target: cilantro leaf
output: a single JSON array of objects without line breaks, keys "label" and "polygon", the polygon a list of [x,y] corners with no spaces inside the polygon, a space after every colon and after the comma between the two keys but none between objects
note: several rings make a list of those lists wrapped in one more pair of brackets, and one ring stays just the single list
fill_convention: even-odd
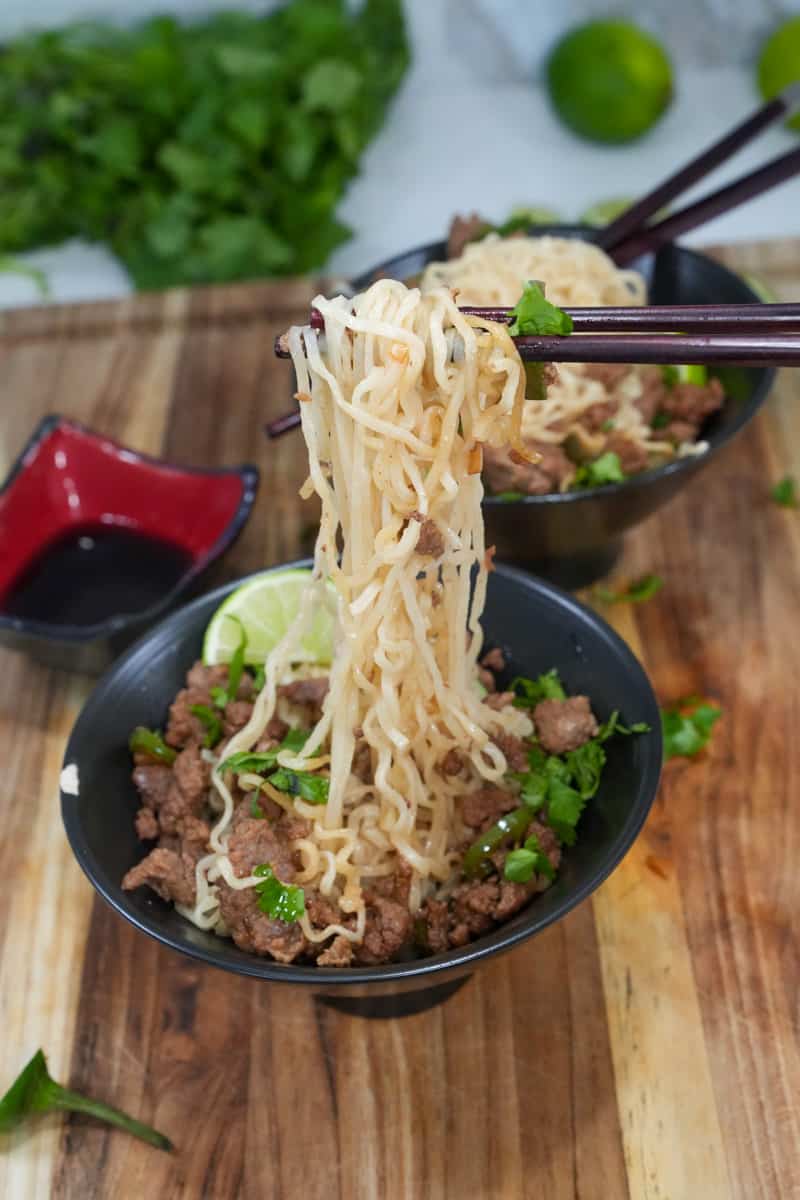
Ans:
[{"label": "cilantro leaf", "polygon": [[542,850],[539,840],[535,834],[530,834],[521,848],[510,851],[506,858],[504,866],[504,877],[508,880],[520,883],[529,882],[535,874],[540,874],[551,880],[555,878],[555,871],[547,856]]},{"label": "cilantro leaf", "polygon": [[495,493],[491,494],[491,498],[505,502],[512,502],[520,500],[524,498],[524,494],[520,492],[509,491],[505,492]]},{"label": "cilantro leaf", "polygon": [[250,817],[256,819],[265,819],[266,815],[262,809],[259,802],[257,793],[255,793],[251,796],[250,807]]},{"label": "cilantro leaf", "polygon": [[510,687],[515,694],[514,706],[533,709],[542,699],[566,699],[566,694],[560,680],[557,670],[554,668],[535,679],[519,676],[512,680]]},{"label": "cilantro leaf", "polygon": [[795,508],[800,507],[800,495],[798,495],[798,487],[796,479],[792,475],[787,475],[778,482],[771,490],[770,495],[772,500],[777,504],[784,507]]},{"label": "cilantro leaf", "polygon": [[573,845],[576,839],[575,829],[586,802],[578,791],[558,777],[552,777],[548,789],[547,822],[564,844]]},{"label": "cilantro leaf", "polygon": [[576,488],[589,488],[606,484],[625,481],[626,476],[622,469],[618,453],[608,450],[593,461],[581,464],[576,471],[572,486]]},{"label": "cilantro leaf", "polygon": [[672,709],[662,709],[661,716],[665,760],[675,757],[693,757],[706,747],[710,739],[714,724],[721,716],[721,709],[709,704],[701,703],[686,712],[685,703]]},{"label": "cilantro leaf", "polygon": [[268,782],[278,790],[292,795],[296,795],[314,805],[321,805],[327,803],[329,791],[329,778],[308,772],[289,770],[285,768],[280,769],[268,778]]},{"label": "cilantro leaf", "polygon": [[265,671],[263,666],[259,666],[255,672],[253,685],[255,693],[258,694],[263,688],[265,684]]},{"label": "cilantro leaf", "polygon": [[113,1125],[161,1150],[171,1151],[173,1147],[168,1138],[110,1105],[64,1088],[50,1076],[44,1054],[40,1048],[33,1056],[0,1101],[0,1133],[5,1133],[24,1123],[27,1118],[49,1111],[81,1112]]},{"label": "cilantro leaf", "polygon": [[651,422],[651,428],[656,429],[664,428],[670,424],[670,416],[665,412],[659,411],[654,416]]},{"label": "cilantro leaf", "polygon": [[596,586],[592,592],[593,598],[602,603],[608,604],[619,603],[642,603],[653,597],[663,586],[663,578],[655,574],[649,574],[641,577],[630,584],[627,588],[616,591],[603,586]]},{"label": "cilantro leaf", "polygon": [[219,716],[208,706],[201,704],[190,705],[190,713],[200,720],[206,730],[206,735],[203,743],[205,747],[212,748],[220,741],[223,735],[223,728]]},{"label": "cilantro leaf", "polygon": [[540,285],[534,281],[528,281],[520,299],[512,310],[514,318],[509,326],[510,336],[529,335],[567,335],[572,331],[573,325],[572,319],[563,311],[547,301]]},{"label": "cilantro leaf", "polygon": [[255,886],[259,909],[273,919],[289,923],[297,921],[305,912],[305,897],[304,890],[296,885],[282,883],[275,875],[270,864],[260,864],[254,868],[253,873],[264,881]]},{"label": "cilantro leaf", "polygon": [[238,774],[248,773],[263,774],[276,766],[278,754],[285,750],[296,752],[302,749],[309,735],[307,731],[300,729],[290,729],[281,743],[273,748],[262,752],[255,752],[245,751],[237,752],[222,761],[217,768],[220,774],[230,769]]},{"label": "cilantro leaf", "polygon": [[600,740],[596,737],[587,742],[576,750],[568,751],[565,756],[571,777],[582,799],[587,800],[595,795],[599,787],[602,771],[606,761],[606,755]]}]

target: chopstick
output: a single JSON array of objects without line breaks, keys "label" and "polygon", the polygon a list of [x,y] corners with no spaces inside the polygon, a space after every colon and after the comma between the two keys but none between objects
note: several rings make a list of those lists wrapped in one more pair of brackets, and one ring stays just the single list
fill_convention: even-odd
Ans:
[{"label": "chopstick", "polygon": [[[752,304],[709,306],[630,306],[603,308],[573,308],[564,310],[572,317],[574,331],[568,336],[517,336],[514,341],[522,360],[534,362],[598,362],[676,365],[700,363],[744,366],[787,365],[800,366],[800,304]],[[503,307],[465,307],[462,312],[490,321],[509,323],[513,310]],[[278,438],[301,423],[297,409],[265,425],[269,438]],[[275,352],[278,357],[290,357],[285,333],[275,340]],[[325,331],[322,313],[312,308],[310,325],[317,331]]]},{"label": "chopstick", "polygon": [[[616,259],[616,249],[635,234],[640,234],[651,217],[671,201],[731,157],[768,127],[800,110],[800,81],[791,85],[748,117],[732,130],[624,211],[597,234],[594,242]],[[762,177],[764,190],[774,184]],[[751,192],[745,199],[757,193]],[[707,215],[720,215],[716,212]]]}]

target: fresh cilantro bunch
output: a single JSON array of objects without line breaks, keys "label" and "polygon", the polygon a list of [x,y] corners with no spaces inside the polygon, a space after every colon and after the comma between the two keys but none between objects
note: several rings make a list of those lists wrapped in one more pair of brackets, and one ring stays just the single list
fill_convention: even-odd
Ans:
[{"label": "fresh cilantro bunch", "polygon": [[353,15],[344,0],[294,0],[266,16],[227,11],[185,27],[170,17],[158,17],[128,31],[88,23],[25,36],[3,47],[0,77],[0,255],[77,236],[108,244],[124,264],[139,289],[305,272],[319,266],[351,232],[335,218],[336,207],[406,70],[408,55],[401,0],[369,0]]}]

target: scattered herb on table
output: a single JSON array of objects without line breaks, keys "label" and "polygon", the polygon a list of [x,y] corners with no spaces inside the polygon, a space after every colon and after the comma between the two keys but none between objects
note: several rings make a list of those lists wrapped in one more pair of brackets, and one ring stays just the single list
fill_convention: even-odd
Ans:
[{"label": "scattered herb on table", "polygon": [[778,482],[771,490],[770,495],[772,500],[778,505],[789,508],[796,508],[800,507],[800,496],[798,493],[798,487],[796,479],[792,475],[787,475]]},{"label": "scattered herb on table", "polygon": [[173,1149],[172,1142],[162,1134],[107,1104],[64,1088],[53,1080],[49,1074],[44,1054],[40,1048],[34,1055],[0,1101],[0,1132],[7,1132],[23,1123],[28,1117],[53,1110],[83,1113],[97,1118],[121,1129],[159,1149],[169,1151]]},{"label": "scattered herb on table", "polygon": [[641,603],[650,599],[661,590],[663,583],[662,577],[656,574],[647,574],[636,580],[623,589],[615,591],[602,585],[595,586],[592,590],[592,598],[603,604],[626,603]]},{"label": "scattered herb on table", "polygon": [[589,488],[617,482],[623,482],[626,476],[622,469],[619,455],[612,451],[607,451],[593,461],[581,464],[576,472],[571,486],[577,488]]},{"label": "scattered herb on table", "polygon": [[129,747],[132,753],[142,753],[165,765],[172,765],[177,757],[177,751],[166,744],[160,732],[151,730],[139,725],[133,731],[129,740]]},{"label": "scattered herb on table", "polygon": [[661,716],[665,760],[675,757],[693,757],[708,745],[714,725],[722,714],[718,707],[703,702],[697,703],[693,698],[682,702],[670,709],[662,709]]},{"label": "scattered herb on table", "polygon": [[305,913],[305,899],[304,890],[296,885],[282,883],[275,875],[270,864],[261,864],[254,868],[253,874],[263,880],[254,887],[258,898],[258,906],[261,911],[274,919],[289,923],[296,921]]},{"label": "scattered herb on table", "polygon": [[540,285],[534,281],[528,281],[520,299],[512,310],[514,318],[509,327],[510,336],[531,335],[567,335],[572,331],[573,325],[572,319],[567,314],[547,300]]},{"label": "scattered herb on table", "polygon": [[4,44],[0,91],[0,252],[12,253],[76,236],[107,244],[124,264],[138,289],[303,273],[320,266],[351,233],[335,212],[364,150],[381,125],[409,61],[402,0],[368,0],[355,12],[342,0],[293,0],[266,15],[225,10],[189,25],[163,15],[126,30],[84,21],[55,31],[30,33]]}]

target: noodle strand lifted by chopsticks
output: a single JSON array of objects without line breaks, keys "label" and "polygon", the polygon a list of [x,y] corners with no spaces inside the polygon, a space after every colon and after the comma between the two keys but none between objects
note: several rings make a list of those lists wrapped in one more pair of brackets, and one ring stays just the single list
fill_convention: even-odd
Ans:
[{"label": "noodle strand lifted by chopsticks", "polygon": [[[405,865],[411,872],[411,908],[452,875],[462,829],[455,798],[504,777],[508,763],[494,739],[504,733],[527,737],[532,729],[528,715],[510,706],[498,712],[482,702],[476,683],[488,565],[483,536],[481,476],[474,465],[482,444],[521,446],[520,425],[526,376],[507,328],[464,317],[448,288],[434,288],[426,294],[385,279],[354,300],[315,298],[326,324],[324,343],[310,328],[293,328],[288,337],[300,392],[312,399],[300,405],[312,487],[323,504],[312,579],[295,622],[266,660],[264,685],[248,723],[222,749],[220,758],[255,747],[276,710],[278,685],[294,678],[304,636],[335,588],[336,629],[335,650],[322,716],[301,752],[281,751],[278,764],[300,770],[322,754],[330,755],[328,803],[317,806],[293,799],[294,811],[311,821],[311,833],[293,843],[300,865],[298,880],[334,903],[340,917],[322,930],[313,926],[307,913],[300,919],[305,936],[314,943],[339,933],[356,942],[364,935],[364,885]],[[240,889],[259,881],[235,878],[226,849],[234,805],[229,785],[216,768],[211,778],[222,800],[222,814],[211,835],[212,851],[197,866],[197,903],[187,915],[198,924],[224,932],[215,901],[218,879]],[[353,773],[357,737],[367,744],[371,764],[368,784]],[[440,768],[451,751],[459,752],[465,768],[456,784]],[[463,342],[463,356],[451,358],[452,330]]]}]

